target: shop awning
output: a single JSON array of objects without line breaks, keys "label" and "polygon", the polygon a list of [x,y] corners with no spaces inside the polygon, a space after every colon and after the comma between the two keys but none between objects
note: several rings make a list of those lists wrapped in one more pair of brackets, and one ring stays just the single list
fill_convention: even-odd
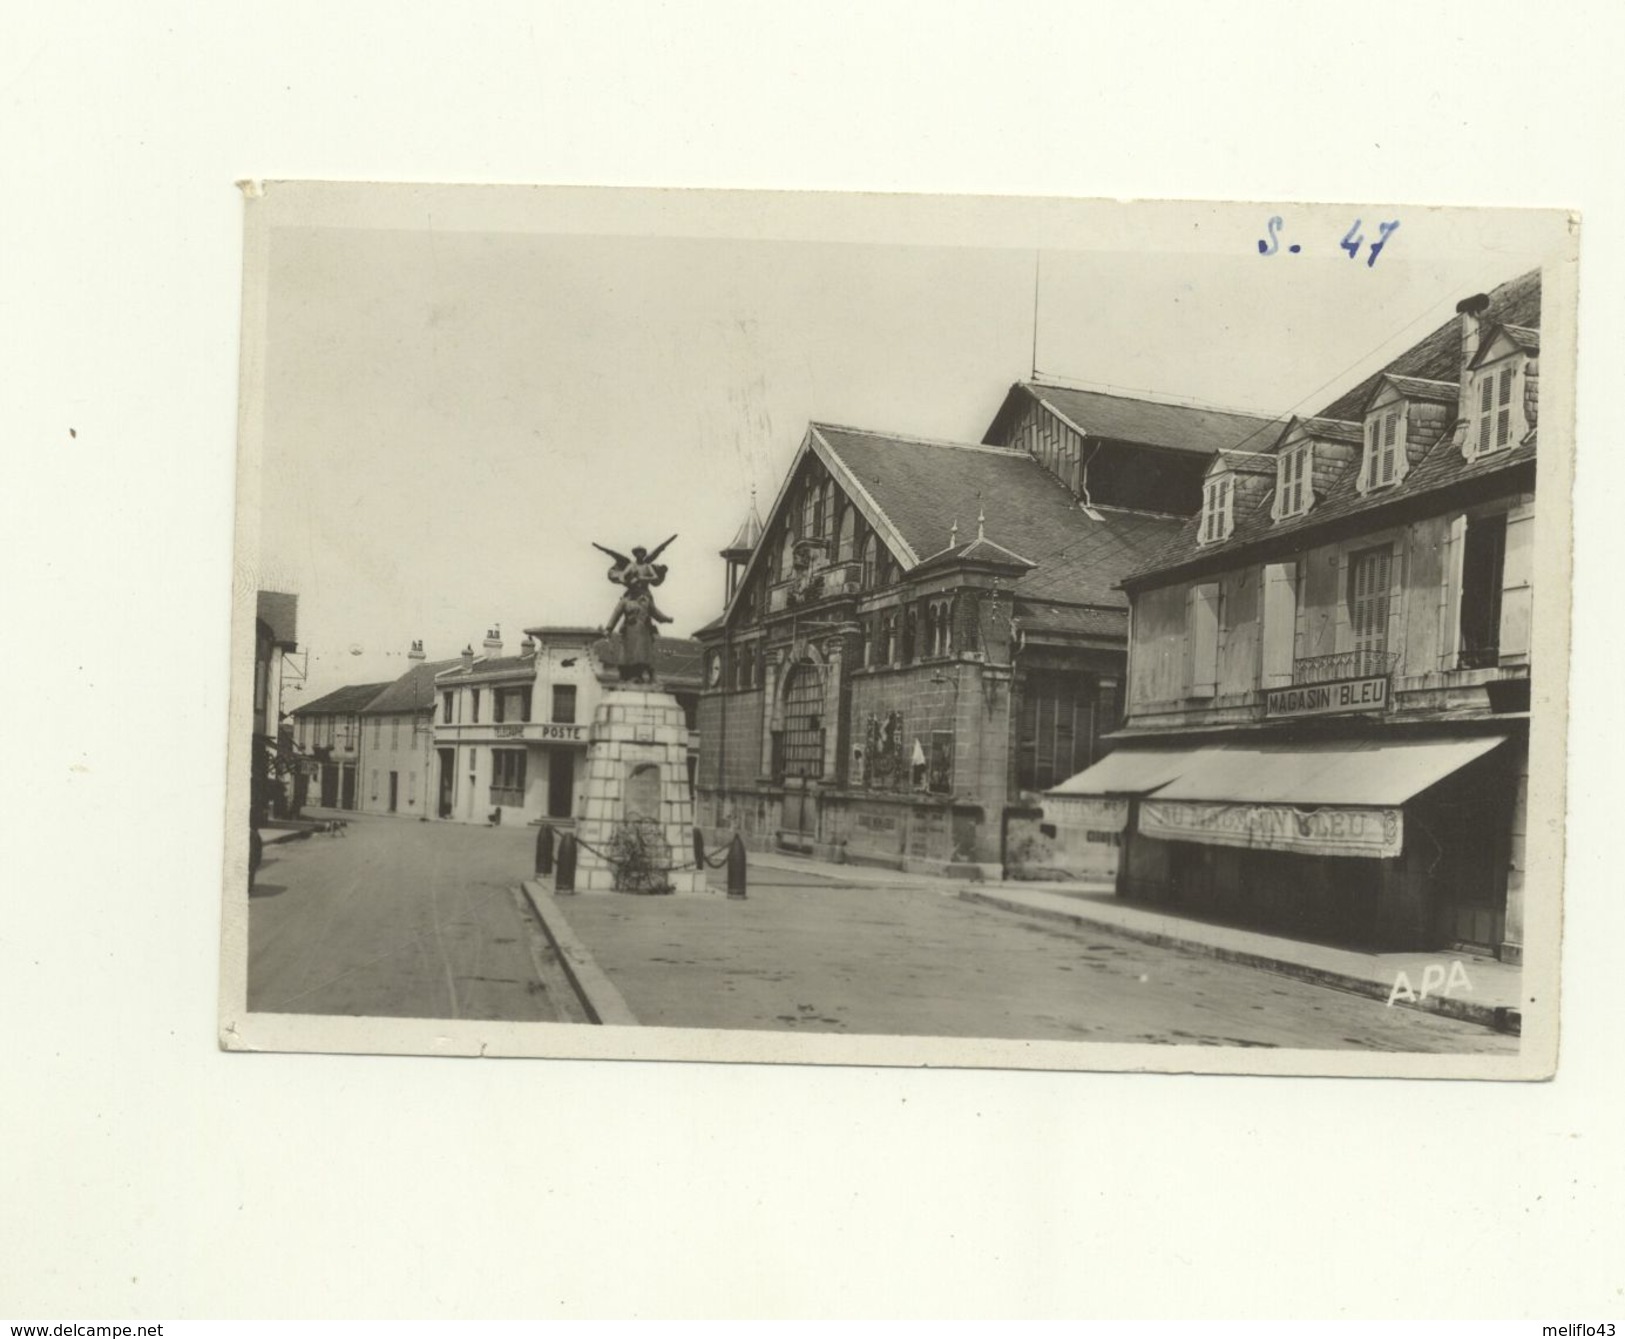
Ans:
[{"label": "shop awning", "polygon": [[1218,748],[1184,749],[1121,747],[1092,766],[1045,792],[1049,795],[1066,796],[1144,795],[1156,791],[1187,771],[1201,755],[1218,752]]},{"label": "shop awning", "polygon": [[1383,807],[1398,806],[1489,752],[1505,740],[1504,734],[1473,737],[1307,742],[1292,744],[1230,744],[1197,752],[1191,760],[1154,793],[1159,801],[1197,801],[1288,805],[1298,808],[1333,805]]}]

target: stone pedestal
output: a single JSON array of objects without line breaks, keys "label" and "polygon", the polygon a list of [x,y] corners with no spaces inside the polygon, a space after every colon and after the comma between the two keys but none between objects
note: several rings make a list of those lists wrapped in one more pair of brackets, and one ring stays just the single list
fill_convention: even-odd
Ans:
[{"label": "stone pedestal", "polygon": [[[628,684],[607,688],[599,703],[590,729],[584,807],[576,832],[580,842],[576,878],[577,893],[616,892],[617,871],[601,853],[616,851],[617,835],[634,826],[659,866],[692,865],[694,813],[687,772],[688,731],[682,709],[672,696],[657,687]],[[704,870],[682,869],[663,875],[677,893],[708,893],[710,888]]]}]

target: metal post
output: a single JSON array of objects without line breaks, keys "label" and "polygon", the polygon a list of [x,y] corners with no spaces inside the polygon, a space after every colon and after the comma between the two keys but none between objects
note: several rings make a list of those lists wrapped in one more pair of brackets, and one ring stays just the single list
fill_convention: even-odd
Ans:
[{"label": "metal post", "polygon": [[704,843],[704,838],[700,827],[696,825],[692,830],[692,842],[695,866],[703,879],[706,866]]},{"label": "metal post", "polygon": [[575,879],[577,855],[576,840],[572,833],[564,833],[561,839],[558,851],[555,884],[555,893],[573,893],[575,889]]},{"label": "metal post", "polygon": [[544,823],[539,827],[535,853],[535,873],[539,876],[550,874],[553,870],[554,862],[553,830],[550,825]]},{"label": "metal post", "polygon": [[746,850],[741,837],[736,832],[730,844],[727,860],[727,896],[731,899],[742,900],[746,898]]}]

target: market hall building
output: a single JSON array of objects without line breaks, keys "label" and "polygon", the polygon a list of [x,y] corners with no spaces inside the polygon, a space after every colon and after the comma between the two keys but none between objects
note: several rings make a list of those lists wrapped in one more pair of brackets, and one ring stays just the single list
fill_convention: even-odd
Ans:
[{"label": "market hall building", "polygon": [[1312,417],[1294,419],[1252,453],[1221,453],[1206,472],[1202,511],[1123,583],[1132,605],[1126,724],[1111,756],[1051,791],[1044,812],[1065,839],[1122,843],[1117,888],[1123,896],[1287,935],[1379,950],[1462,948],[1518,963],[1522,958],[1541,278],[1533,272],[1460,304],[1457,317]]},{"label": "market hall building", "polygon": [[822,423],[810,424],[764,523],[753,512],[726,550],[725,613],[696,635],[705,649],[705,690],[701,697],[697,816],[717,839],[736,831],[753,847],[906,869],[999,877],[1006,862],[1041,839],[1041,792],[1090,765],[1120,722],[1128,605],[1116,582],[1163,548],[1200,500],[1203,474],[1217,450],[1269,428],[1267,419],[1018,382],[981,443],[939,441]]}]

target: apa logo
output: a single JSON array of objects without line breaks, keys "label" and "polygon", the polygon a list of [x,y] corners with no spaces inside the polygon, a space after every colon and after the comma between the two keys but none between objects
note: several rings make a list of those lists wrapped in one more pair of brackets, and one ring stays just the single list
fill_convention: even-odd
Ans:
[{"label": "apa logo", "polygon": [[1397,974],[1387,1002],[1391,1008],[1397,1000],[1420,1002],[1432,994],[1445,997],[1451,996],[1459,986],[1461,990],[1471,993],[1473,988],[1465,966],[1458,960],[1450,963],[1448,970],[1441,963],[1430,963],[1422,971],[1419,992],[1413,987],[1407,972],[1401,970]]}]

